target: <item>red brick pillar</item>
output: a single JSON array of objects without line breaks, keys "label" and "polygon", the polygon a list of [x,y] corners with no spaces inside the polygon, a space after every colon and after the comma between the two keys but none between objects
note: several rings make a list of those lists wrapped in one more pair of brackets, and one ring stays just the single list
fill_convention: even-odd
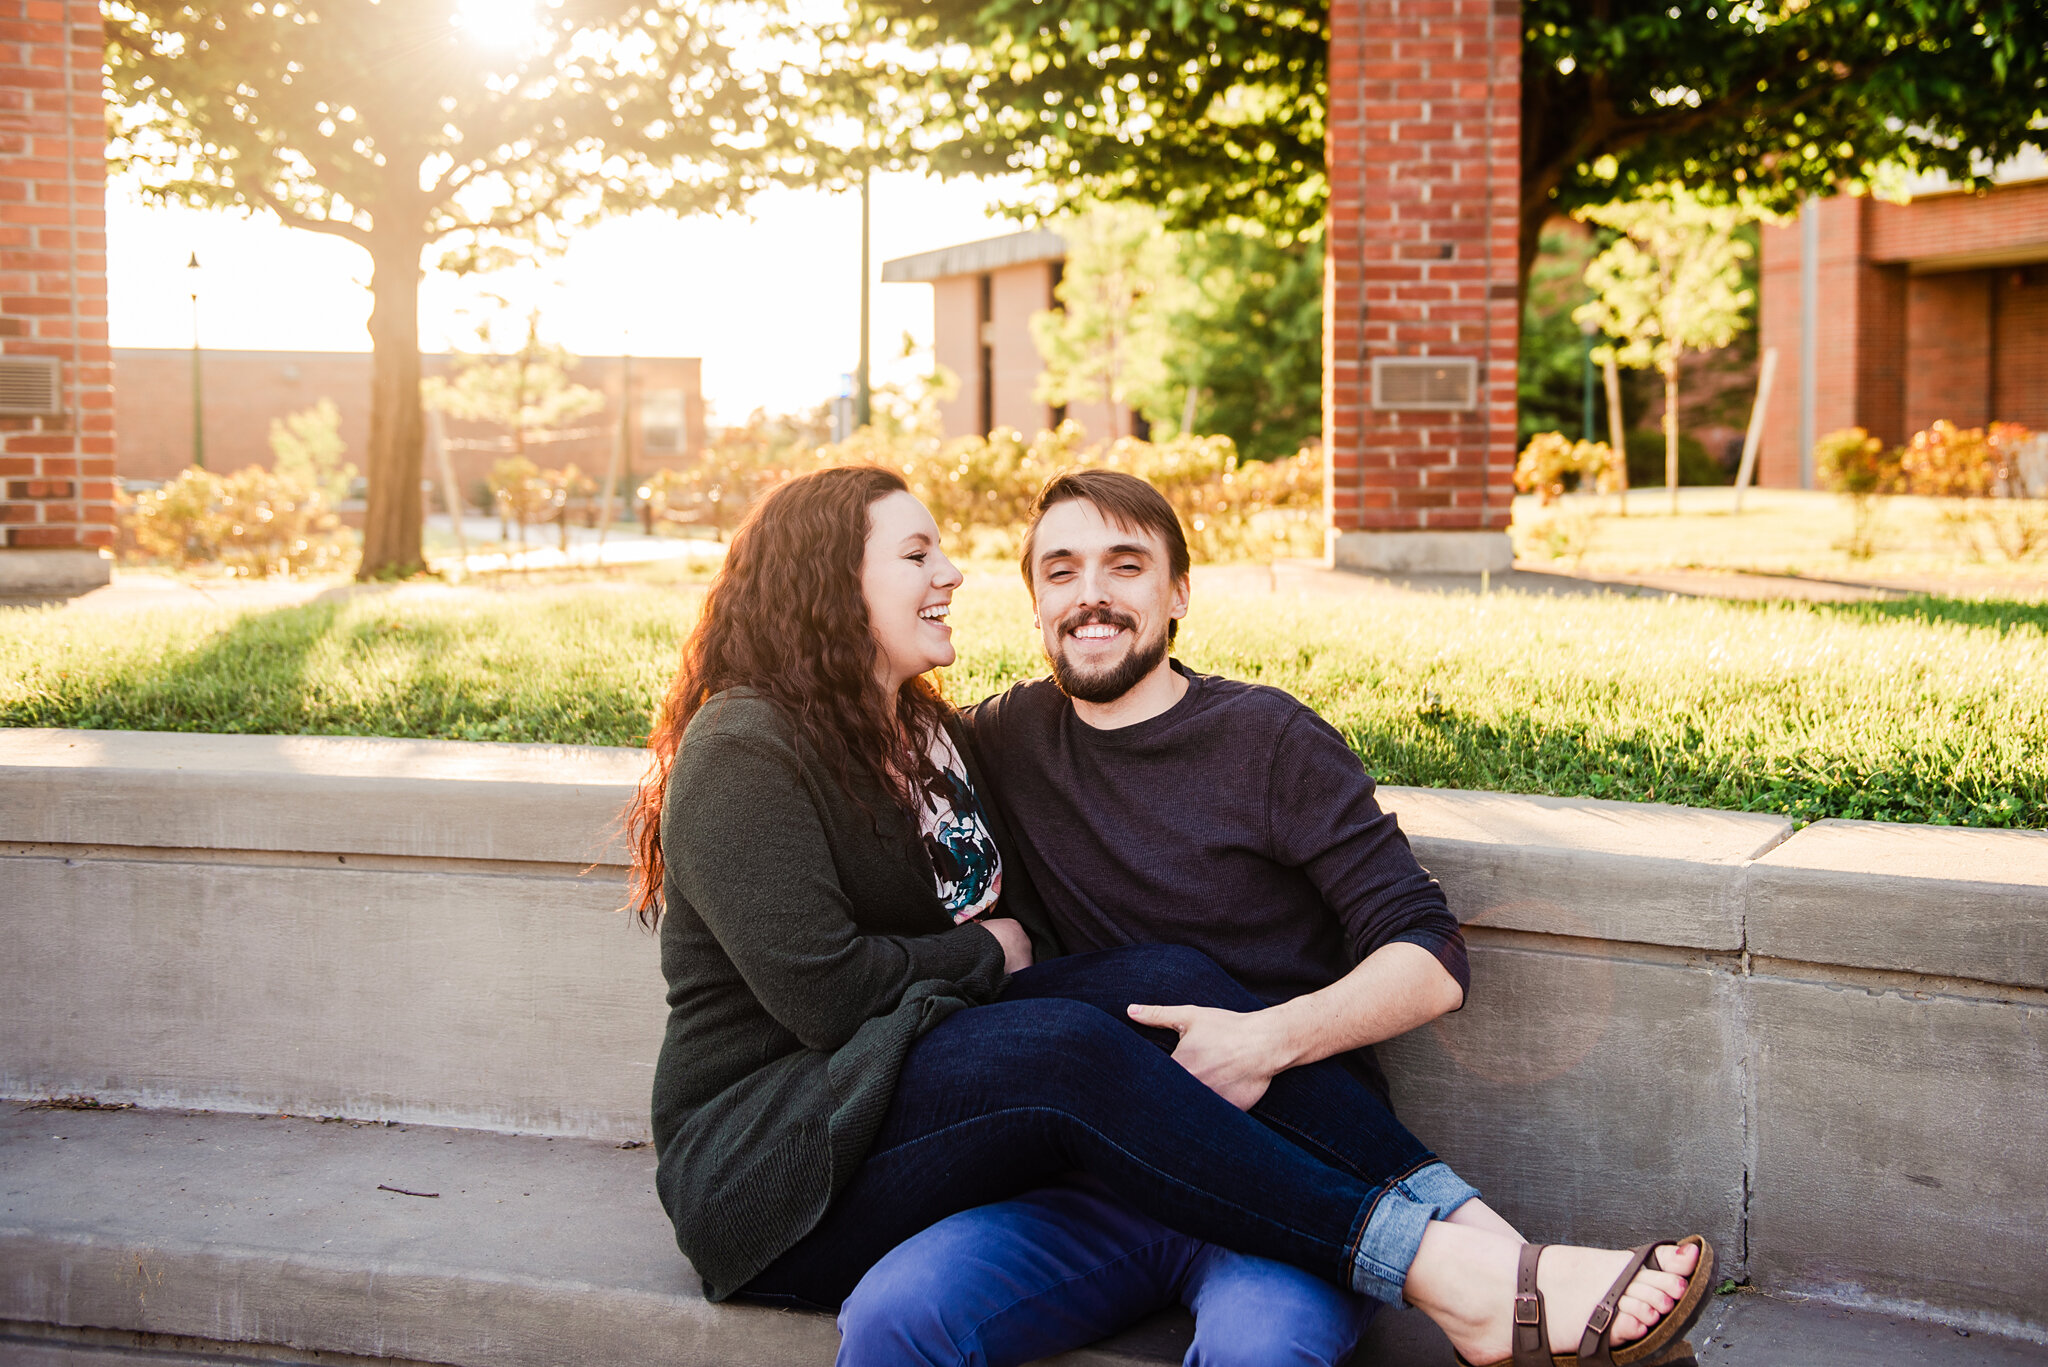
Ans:
[{"label": "red brick pillar", "polygon": [[26,0],[0,21],[0,528],[0,595],[68,592],[108,581],[110,561],[101,553],[114,542],[114,451],[111,364],[107,338],[105,244],[105,116],[102,91],[102,27],[97,0]]},{"label": "red brick pillar", "polygon": [[1384,570],[1477,572],[1511,565],[1507,535],[1516,442],[1517,230],[1519,183],[1519,5],[1516,0],[1333,0],[1327,156],[1331,196],[1326,245],[1324,419],[1329,550],[1339,566]]}]

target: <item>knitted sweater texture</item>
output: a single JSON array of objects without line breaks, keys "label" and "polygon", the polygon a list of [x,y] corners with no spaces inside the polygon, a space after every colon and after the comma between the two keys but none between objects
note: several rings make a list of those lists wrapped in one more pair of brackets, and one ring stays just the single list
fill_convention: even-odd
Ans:
[{"label": "knitted sweater texture", "polygon": [[[863,793],[865,812],[808,750],[799,747],[781,708],[745,689],[712,698],[692,721],[680,743],[666,791],[661,827],[665,871],[661,951],[669,1014],[652,1093],[658,1194],[711,1300],[731,1296],[812,1229],[864,1159],[886,1111],[903,1061],[917,1038],[960,1007],[992,1001],[1005,981],[1003,952],[995,937],[978,924],[951,925],[906,819],[878,788]],[[975,780],[977,765],[962,736],[956,736]],[[1008,895],[996,914],[1017,915]]]}]

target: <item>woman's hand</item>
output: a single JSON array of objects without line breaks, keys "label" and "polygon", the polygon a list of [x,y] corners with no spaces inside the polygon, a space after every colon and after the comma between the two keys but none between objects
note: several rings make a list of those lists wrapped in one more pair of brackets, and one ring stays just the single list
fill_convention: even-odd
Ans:
[{"label": "woman's hand", "polygon": [[998,940],[1003,949],[1006,973],[1014,973],[1032,965],[1033,954],[1029,938],[1021,923],[1012,918],[986,918],[979,923]]}]

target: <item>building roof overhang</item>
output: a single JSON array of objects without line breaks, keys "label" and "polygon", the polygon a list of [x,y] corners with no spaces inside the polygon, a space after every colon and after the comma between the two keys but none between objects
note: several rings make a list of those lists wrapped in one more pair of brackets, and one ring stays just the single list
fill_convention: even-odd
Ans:
[{"label": "building roof overhang", "polygon": [[929,282],[953,277],[984,274],[1008,267],[1065,259],[1067,245],[1058,233],[1048,229],[1037,229],[950,246],[884,262],[881,277],[884,282]]}]

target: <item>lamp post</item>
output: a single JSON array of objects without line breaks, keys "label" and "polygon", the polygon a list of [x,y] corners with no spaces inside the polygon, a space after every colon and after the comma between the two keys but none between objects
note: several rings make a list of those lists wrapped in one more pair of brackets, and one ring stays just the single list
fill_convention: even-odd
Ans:
[{"label": "lamp post", "polygon": [[201,266],[195,251],[190,256],[186,268],[191,302],[192,322],[191,378],[192,400],[192,465],[196,468],[204,469],[203,396],[199,323],[199,286]]},{"label": "lamp post", "polygon": [[1582,439],[1590,444],[1595,438],[1595,373],[1592,356],[1595,338],[1599,331],[1598,325],[1591,318],[1580,323],[1583,339],[1582,362]]},{"label": "lamp post", "polygon": [[861,222],[860,241],[859,345],[854,400],[854,422],[856,427],[867,427],[872,421],[872,394],[870,364],[870,221],[870,168],[863,166],[859,185]]}]

